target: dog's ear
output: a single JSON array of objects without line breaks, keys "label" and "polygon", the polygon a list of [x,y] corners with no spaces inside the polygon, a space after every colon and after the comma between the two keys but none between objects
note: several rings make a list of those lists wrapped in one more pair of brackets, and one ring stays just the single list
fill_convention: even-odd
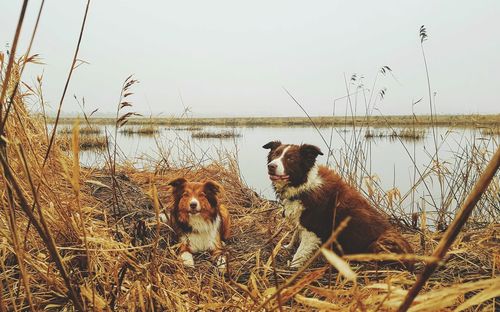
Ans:
[{"label": "dog's ear", "polygon": [[218,200],[217,196],[221,191],[222,187],[217,183],[213,181],[209,181],[205,182],[203,187],[204,191],[206,194],[207,199],[213,208],[217,209],[219,201]]},{"label": "dog's ear", "polygon": [[177,189],[184,186],[184,184],[188,181],[184,178],[177,178],[177,179],[170,181],[169,184],[171,186],[175,189]]},{"label": "dog's ear", "polygon": [[314,159],[319,155],[323,155],[323,154],[320,149],[320,148],[314,145],[306,144],[302,144],[300,147],[300,153],[305,156],[305,157],[310,159]]},{"label": "dog's ear", "polygon": [[209,181],[205,182],[203,187],[206,194],[216,195],[221,192],[221,188],[222,188],[219,184],[213,181]]},{"label": "dog's ear", "polygon": [[277,140],[275,141],[271,141],[264,145],[263,148],[265,149],[269,149],[273,150],[280,146],[281,145],[282,145],[281,141]]}]

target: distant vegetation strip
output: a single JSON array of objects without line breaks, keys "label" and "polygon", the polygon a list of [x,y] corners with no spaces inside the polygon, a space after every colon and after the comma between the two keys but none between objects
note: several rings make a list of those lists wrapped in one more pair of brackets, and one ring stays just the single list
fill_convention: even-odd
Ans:
[{"label": "distant vegetation strip", "polygon": [[196,131],[198,132],[193,132],[191,135],[192,138],[204,139],[205,138],[222,138],[220,139],[231,138],[239,137],[242,135],[233,131],[222,131],[218,132],[202,131]]},{"label": "distant vegetation strip", "polygon": [[[500,123],[500,114],[494,114],[492,115],[442,115],[434,116],[433,121],[429,115],[413,116],[409,115],[395,116],[373,116],[341,117],[312,117],[312,120],[316,126],[322,127],[351,125],[364,126],[384,127],[391,126],[409,126],[413,125],[426,127],[431,125],[440,126],[469,127],[488,127],[493,126],[497,127]],[[131,118],[127,121],[129,125],[143,125],[148,124],[170,126],[244,126],[248,127],[259,126],[275,126],[279,127],[298,126],[307,126],[311,125],[311,121],[305,117],[252,117],[230,118]],[[89,118],[91,124],[114,124],[115,120],[112,118]],[[62,118],[60,122],[70,124],[74,122],[76,118]]]},{"label": "distant vegetation strip", "polygon": [[369,139],[376,138],[404,139],[405,140],[419,140],[424,139],[426,134],[426,130],[422,128],[403,128],[398,131],[394,130],[388,132],[384,131],[380,131],[368,130],[365,133],[365,138]]},{"label": "distant vegetation strip", "polygon": [[159,133],[159,131],[158,127],[154,124],[148,123],[150,124],[142,124],[138,127],[123,127],[119,132],[125,135],[136,135],[152,136],[158,133]]}]

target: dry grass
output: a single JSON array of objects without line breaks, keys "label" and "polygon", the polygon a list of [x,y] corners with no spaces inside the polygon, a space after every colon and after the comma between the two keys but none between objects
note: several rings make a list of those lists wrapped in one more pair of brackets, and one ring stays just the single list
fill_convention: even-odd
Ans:
[{"label": "dry grass", "polygon": [[397,132],[393,131],[390,136],[393,138],[400,138],[412,140],[417,140],[424,139],[427,132],[423,129],[418,129],[406,128]]},{"label": "dry grass", "polygon": [[492,128],[487,128],[481,129],[481,133],[484,135],[491,136],[500,136],[500,127],[490,127]]},{"label": "dry grass", "polygon": [[368,139],[379,138],[389,138],[394,140],[399,139],[412,141],[410,140],[421,140],[425,138],[426,134],[426,130],[419,128],[402,128],[404,129],[387,131],[370,129],[366,130],[364,137]]},{"label": "dry grass", "polygon": [[[108,140],[106,136],[100,135],[86,135],[79,138],[79,149],[82,151],[102,151],[106,150],[109,144]],[[72,140],[71,136],[61,136],[58,140],[58,146],[61,150],[66,151],[70,151],[72,147],[71,146],[71,140]]]},{"label": "dry grass", "polygon": [[80,139],[79,144],[79,148],[84,151],[85,150],[105,150],[108,146],[108,141],[106,137],[104,136],[90,135],[92,136],[82,136]]},{"label": "dry grass", "polygon": [[[291,253],[280,246],[288,240],[290,230],[275,203],[263,200],[240,181],[236,162],[229,160],[202,166],[194,164],[184,168],[158,167],[154,170],[140,171],[130,167],[119,167],[119,187],[120,211],[115,215],[110,206],[111,179],[107,172],[78,168],[78,148],[72,147],[72,158],[61,152],[57,143],[44,169],[37,160],[47,143],[41,121],[31,118],[19,105],[23,119],[9,119],[8,138],[15,136],[20,144],[8,144],[9,166],[21,187],[15,198],[21,196],[37,206],[35,218],[43,216],[50,236],[85,309],[148,310],[257,310],[294,272],[286,268]],[[9,310],[28,308],[28,292],[35,309],[73,310],[74,306],[67,293],[67,286],[54,264],[46,241],[33,229],[25,236],[29,219],[16,201],[10,201],[6,186],[12,178],[2,171],[2,209],[0,213],[2,306]],[[196,269],[185,269],[177,259],[175,244],[168,226],[157,222],[154,202],[157,197],[163,210],[171,207],[172,203],[166,184],[178,175],[193,180],[215,179],[226,189],[222,200],[229,208],[233,218],[233,237],[228,241],[229,267],[226,276],[219,275],[207,255],[198,255]],[[355,282],[349,281],[331,269],[327,261],[320,259],[307,269],[264,306],[267,310],[307,310],[314,309],[341,310],[388,310],[398,305],[416,277],[411,273],[374,267],[361,261],[374,258],[370,256],[359,256],[349,266],[355,275]],[[492,224],[483,228],[462,233],[453,247],[446,264],[431,279],[413,307],[417,311],[423,309],[444,310],[455,307],[481,304],[492,309],[491,299],[497,292],[500,281],[496,276],[499,272],[499,225]],[[440,234],[427,230],[421,232],[407,233],[406,237],[412,242],[419,254],[428,254],[436,245]],[[79,143],[76,131],[73,136],[74,145]],[[26,163],[17,151],[24,150]],[[19,282],[22,275],[27,276],[26,283]],[[31,183],[39,186],[38,190],[30,188]],[[21,270],[19,256],[25,266]]]},{"label": "dry grass", "polygon": [[[195,163],[182,167],[156,165],[153,169],[140,171],[124,165],[118,168],[116,177],[121,181],[115,191],[109,186],[115,175],[110,177],[108,171],[80,168],[79,157],[81,139],[77,128],[73,131],[70,145],[71,155],[61,150],[63,139],[57,139],[48,153],[49,137],[42,119],[33,118],[26,109],[24,101],[33,95],[33,89],[11,94],[16,117],[7,119],[0,141],[0,311],[43,310],[115,310],[146,311],[159,310],[180,311],[203,310],[259,311],[263,309],[288,311],[331,310],[388,311],[398,306],[409,288],[415,281],[415,274],[371,266],[372,255],[359,256],[348,264],[323,251],[343,274],[339,274],[322,258],[296,275],[285,266],[291,253],[281,248],[291,230],[282,218],[279,208],[275,203],[261,199],[240,181],[236,162],[230,158],[225,161],[202,165]],[[482,213],[474,217],[452,247],[446,261],[428,282],[412,307],[412,311],[461,309],[494,311],[499,305],[493,301],[500,295],[500,268],[498,206],[499,183],[497,178],[477,209]],[[225,192],[222,201],[228,206],[233,217],[233,235],[226,246],[229,258],[227,275],[221,276],[205,255],[198,255],[196,269],[184,268],[176,256],[175,242],[167,225],[159,222],[158,213],[172,204],[166,183],[179,175],[192,180],[214,179],[223,185]],[[467,187],[488,160],[488,153],[473,146],[473,151],[465,147],[455,170],[438,171],[453,189],[447,204],[449,208],[467,192]],[[406,234],[419,255],[429,255],[442,234],[422,222],[417,228]],[[3,63],[4,55],[0,54],[1,82],[6,91],[19,76],[19,64],[14,64],[11,75],[6,78]],[[380,194],[373,190],[368,195],[377,207],[391,207],[396,195]],[[344,163],[346,171],[355,161],[356,153],[347,155]],[[113,211],[111,203],[116,200],[120,210]],[[454,210],[446,209],[447,216],[453,216]],[[402,213],[399,218],[410,220]],[[420,256],[420,260],[433,260]],[[426,221],[424,208],[422,220]]]},{"label": "dry grass", "polygon": [[[79,129],[79,133],[82,135],[100,135],[102,134],[102,130],[99,127],[95,126],[84,126]],[[61,129],[60,128],[59,133],[67,135],[71,135],[72,131],[72,128],[70,127],[65,127]]]},{"label": "dry grass", "polygon": [[159,129],[156,125],[148,124],[147,124],[135,127],[131,127],[131,126],[121,128],[119,132],[122,134],[127,135],[137,135],[148,136],[152,136],[159,133]]},{"label": "dry grass", "polygon": [[173,127],[172,130],[179,131],[200,131],[204,129],[202,127],[194,126],[187,126],[185,127]]},{"label": "dry grass", "polygon": [[[290,229],[283,219],[279,208],[274,203],[260,199],[240,181],[236,163],[229,161],[202,166],[139,171],[129,167],[120,167],[121,214],[114,216],[110,204],[110,177],[105,171],[80,170],[80,211],[72,191],[71,176],[67,176],[63,168],[45,173],[44,178],[52,180],[51,192],[46,192],[44,185],[40,191],[40,200],[63,260],[70,270],[73,281],[80,289],[86,308],[126,310],[222,310],[253,311],[294,273],[285,265],[292,255],[281,247],[288,238]],[[195,269],[184,268],[176,258],[175,243],[166,224],[159,224],[160,239],[156,240],[157,223],[154,210],[153,184],[159,191],[159,201],[165,210],[172,206],[172,202],[166,184],[178,175],[193,180],[215,179],[225,187],[223,201],[229,208],[233,218],[233,236],[228,242],[229,270],[226,276],[220,276],[206,254],[197,256]],[[360,262],[349,264],[356,275],[356,282],[349,281],[328,268],[328,263],[320,259],[281,292],[280,299],[272,299],[265,307],[277,310],[280,304],[284,310],[306,311],[311,309],[344,310],[387,310],[401,302],[404,294],[416,277],[411,273],[378,268]],[[480,294],[488,298],[500,281],[490,276],[498,273],[500,268],[492,269],[500,257],[495,246],[500,238],[498,225],[464,233],[455,245],[447,263],[426,286],[425,292],[416,301],[415,309],[430,307],[435,310],[483,301],[472,295]],[[43,242],[33,233],[27,236],[25,260],[30,279],[30,289],[36,309],[48,308],[60,310],[72,310],[60,277],[56,272],[47,273],[51,265]],[[2,231],[3,295],[5,305],[8,309],[27,307],[22,285],[18,286],[19,267],[16,263],[11,231]],[[435,247],[440,234],[427,231],[423,233],[409,233],[405,236],[417,247],[424,236],[427,251]],[[71,165],[71,159],[56,152],[54,166],[61,162]],[[83,229],[77,215],[82,212],[88,243],[86,248],[83,242]],[[26,219],[21,213],[16,220],[19,229],[26,229]],[[8,216],[1,211],[0,222],[7,222]],[[359,256],[356,260],[369,260],[371,256]],[[424,254],[421,248],[416,247],[418,254]],[[90,257],[90,263],[85,259],[86,252]],[[141,228],[142,220],[148,226]],[[16,296],[16,288],[22,291]]]}]

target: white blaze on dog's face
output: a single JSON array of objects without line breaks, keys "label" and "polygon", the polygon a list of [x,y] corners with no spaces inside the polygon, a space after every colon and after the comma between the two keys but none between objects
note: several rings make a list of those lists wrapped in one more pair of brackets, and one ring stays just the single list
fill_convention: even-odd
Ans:
[{"label": "white blaze on dog's face", "polygon": [[288,146],[284,148],[279,156],[268,163],[268,165],[269,173],[274,175],[275,176],[286,176],[285,170],[284,159],[285,155],[289,149],[291,147],[289,146]]},{"label": "white blaze on dog's face", "polygon": [[271,141],[262,147],[266,149],[270,149],[268,156],[268,162],[267,166],[270,179],[275,183],[284,183],[289,184],[292,186],[297,186],[306,182],[308,174],[315,165],[316,157],[323,154],[318,147],[309,144],[295,145],[283,144],[279,141]]}]

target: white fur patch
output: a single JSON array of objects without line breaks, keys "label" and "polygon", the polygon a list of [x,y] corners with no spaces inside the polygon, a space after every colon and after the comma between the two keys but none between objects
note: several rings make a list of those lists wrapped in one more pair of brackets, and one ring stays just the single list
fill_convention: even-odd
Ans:
[{"label": "white fur patch", "polygon": [[183,262],[184,265],[188,267],[194,267],[194,261],[193,256],[190,252],[186,251],[185,251],[181,253],[180,257]]},{"label": "white fur patch", "polygon": [[216,265],[219,270],[225,270],[226,268],[227,260],[225,256],[226,255],[219,255],[216,259]]},{"label": "white fur patch", "polygon": [[293,257],[292,261],[290,265],[291,268],[300,268],[311,256],[321,245],[321,241],[319,237],[313,232],[308,231],[302,227],[300,234],[300,240],[301,238],[300,244],[296,252]]},{"label": "white fur patch", "polygon": [[213,222],[205,220],[201,215],[197,214],[198,215],[190,215],[189,220],[189,224],[192,228],[193,231],[181,237],[181,241],[188,244],[192,252],[200,252],[205,251],[214,250],[219,236],[219,231],[221,223],[219,215]]},{"label": "white fur patch", "polygon": [[285,199],[283,202],[284,210],[284,214],[285,218],[289,220],[293,226],[298,225],[299,223],[300,218],[301,214],[304,210],[304,207],[300,201],[296,200],[289,200]]},{"label": "white fur patch", "polygon": [[290,147],[291,146],[289,146],[285,148],[279,157],[274,159],[270,162],[267,164],[275,164],[277,165],[275,173],[277,175],[286,175],[285,170],[283,162],[283,158],[286,153]]},{"label": "white fur patch", "polygon": [[291,186],[284,188],[283,192],[284,198],[290,198],[298,195],[304,192],[312,190],[322,185],[323,181],[319,174],[319,168],[316,164],[315,166],[311,168],[307,176],[306,182],[296,187]]},{"label": "white fur patch", "polygon": [[159,216],[159,220],[163,223],[168,223],[169,219],[169,216],[168,215],[164,213],[160,213]]},{"label": "white fur patch", "polygon": [[292,249],[294,246],[297,240],[298,236],[298,232],[299,232],[297,228],[296,227],[293,231],[292,229],[292,235],[288,244],[284,245],[283,246],[284,249]]}]

